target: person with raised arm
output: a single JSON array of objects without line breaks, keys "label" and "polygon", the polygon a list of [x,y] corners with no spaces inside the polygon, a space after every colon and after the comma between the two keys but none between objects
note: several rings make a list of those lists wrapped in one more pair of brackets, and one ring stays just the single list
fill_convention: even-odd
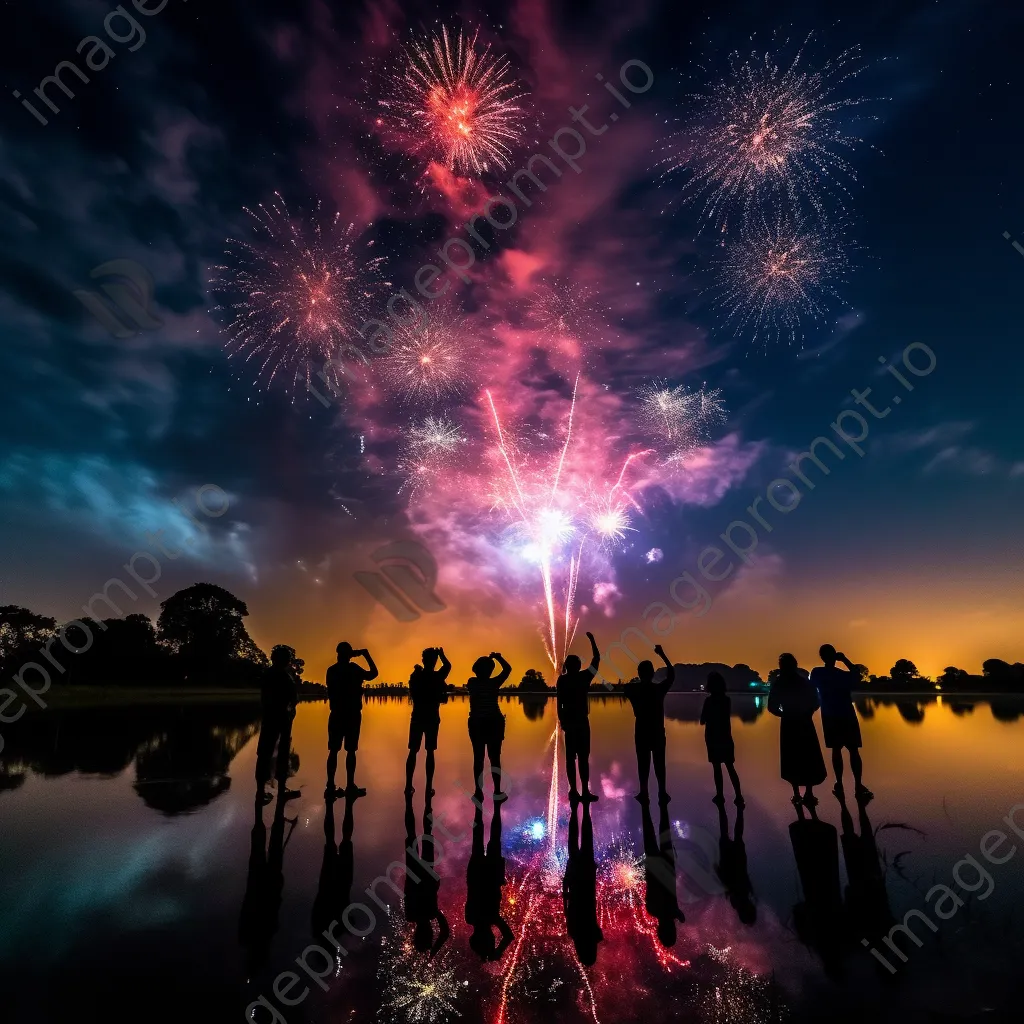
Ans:
[{"label": "person with raised arm", "polygon": [[[327,764],[327,785],[324,797],[329,800],[343,794],[351,799],[365,795],[366,790],[355,785],[356,756],[361,728],[363,683],[377,677],[378,670],[367,649],[354,649],[350,643],[343,641],[336,646],[337,662],[327,669],[326,682],[331,709],[328,724],[329,754]],[[346,751],[346,787],[342,792],[335,787],[337,756],[343,743]],[[362,657],[366,663],[366,669],[353,661],[353,657]]]},{"label": "person with raised arm", "polygon": [[[493,652],[488,656],[480,657],[473,664],[473,675],[468,681],[469,705],[468,729],[473,751],[474,798],[478,800],[484,795],[482,788],[484,753],[488,755],[494,788],[493,800],[498,804],[506,799],[508,794],[501,790],[501,751],[505,730],[505,718],[498,704],[498,690],[510,677],[511,667],[499,652]],[[495,673],[496,663],[502,667]]]},{"label": "person with raised arm", "polygon": [[409,751],[406,764],[406,795],[414,793],[413,780],[417,757],[422,742],[426,747],[425,765],[427,797],[433,796],[435,791],[432,787],[440,718],[440,705],[447,702],[447,679],[452,667],[442,648],[426,648],[422,653],[423,663],[414,667],[409,684],[412,707],[408,745]]},{"label": "person with raised arm", "polygon": [[[838,653],[832,644],[823,644],[818,651],[824,665],[813,668],[809,677],[819,696],[825,747],[830,748],[835,778],[834,793],[841,801],[844,795],[843,779],[844,769],[842,752],[844,748],[848,751],[851,770],[854,778],[856,800],[866,803],[874,796],[862,782],[862,761],[859,750],[862,744],[860,727],[851,692],[860,680],[860,670],[842,653]],[[837,661],[846,665],[846,671],[837,667]]]},{"label": "person with raised arm", "polygon": [[597,673],[600,662],[600,655],[593,633],[587,632],[592,651],[592,660],[587,668],[583,670],[581,659],[575,655],[566,656],[563,666],[563,670],[556,683],[556,701],[559,724],[563,732],[570,803],[574,804],[582,798],[577,786],[577,764],[583,792],[582,799],[589,802],[599,798],[590,791],[589,781],[590,773],[589,763],[591,736],[589,717],[589,691],[590,685]]},{"label": "person with raised arm", "polygon": [[674,667],[666,655],[661,645],[655,645],[654,652],[664,661],[665,675],[659,683],[654,681],[655,670],[651,660],[643,660],[637,665],[638,678],[627,684],[624,692],[632,707],[635,715],[635,742],[640,788],[635,798],[642,803],[649,801],[648,788],[650,770],[652,759],[659,790],[659,802],[666,803],[671,799],[666,790],[666,771],[665,764],[666,742],[664,718],[664,700],[675,679]]}]

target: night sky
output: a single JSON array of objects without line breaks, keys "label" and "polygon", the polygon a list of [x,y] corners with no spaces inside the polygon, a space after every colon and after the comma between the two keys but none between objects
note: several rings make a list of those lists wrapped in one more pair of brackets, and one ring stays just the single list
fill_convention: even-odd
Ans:
[{"label": "night sky", "polygon": [[[386,678],[404,678],[423,645],[445,644],[462,676],[477,653],[503,649],[516,671],[548,667],[539,634],[541,583],[488,498],[495,474],[484,386],[537,453],[557,452],[577,372],[579,464],[595,467],[639,446],[625,429],[639,389],[655,380],[720,389],[730,415],[678,472],[647,471],[634,479],[631,529],[614,549],[587,542],[576,596],[580,622],[606,647],[668,591],[753,501],[868,386],[881,406],[898,393],[903,401],[871,426],[862,458],[851,452],[788,513],[774,511],[752,561],[706,587],[714,602],[705,616],[684,615],[660,638],[675,661],[747,662],[765,673],[784,649],[808,663],[826,640],[881,675],[901,656],[933,675],[952,663],[976,672],[988,656],[1020,661],[1024,441],[1019,396],[1024,257],[1003,234],[1023,242],[1021,13],[1013,4],[969,2],[800,4],[554,3],[536,0],[501,5],[169,0],[159,14],[135,15],[147,38],[109,43],[116,56],[66,97],[44,127],[19,101],[102,26],[111,3],[4,3],[7,39],[0,164],[2,345],[0,599],[70,620],[98,590],[163,529],[159,579],[123,610],[153,613],[177,588],[200,579],[221,584],[248,602],[250,633],[263,648],[290,642],[318,679],[342,637],[373,650]],[[473,386],[446,407],[470,437],[454,478],[411,497],[399,471],[403,438],[418,415],[379,382],[354,382],[328,409],[282,376],[265,388],[242,358],[229,358],[209,282],[230,238],[252,238],[250,210],[280,195],[297,218],[316,210],[352,223],[361,261],[380,256],[391,288],[410,287],[417,268],[558,129],[581,104],[622,117],[505,232],[495,232],[458,292]],[[660,178],[657,153],[693,94],[727,75],[729,51],[781,52],[814,31],[811,66],[859,45],[865,70],[843,93],[869,99],[853,111],[847,232],[851,270],[824,320],[806,322],[802,344],[760,344],[734,329],[708,299],[718,237],[679,196],[682,177]],[[378,81],[408,41],[444,26],[465,30],[509,60],[529,114],[507,171],[455,179],[379,130]],[[353,578],[382,544],[420,540],[437,557],[439,609],[400,623]],[[133,260],[154,276],[153,328],[116,338],[71,293],[100,287],[89,271],[112,259]],[[541,281],[567,282],[590,293],[595,342],[578,346],[525,327],[522,311]],[[655,84],[624,111],[597,82],[633,59],[652,68]],[[908,392],[883,369],[914,342],[929,346],[937,365]],[[209,518],[195,508],[201,486],[211,508],[227,493],[228,512]]]}]

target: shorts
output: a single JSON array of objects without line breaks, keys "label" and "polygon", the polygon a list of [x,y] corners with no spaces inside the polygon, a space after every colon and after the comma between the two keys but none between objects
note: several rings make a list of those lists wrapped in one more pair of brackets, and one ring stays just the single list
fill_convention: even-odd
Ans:
[{"label": "shorts", "polygon": [[361,725],[361,712],[345,712],[332,710],[329,717],[328,728],[329,751],[335,752],[341,749],[343,744],[346,752],[355,752],[358,748]]},{"label": "shorts", "polygon": [[637,726],[634,732],[635,746],[638,751],[664,751],[666,747],[666,736],[664,727],[643,727]]},{"label": "shorts", "polygon": [[417,715],[415,713],[411,716],[408,745],[408,749],[414,752],[419,751],[422,742],[424,742],[426,751],[433,751],[437,750],[437,744],[440,719],[440,715]]},{"label": "shorts", "polygon": [[832,749],[845,747],[852,749],[862,747],[861,732],[857,715],[851,708],[851,712],[834,715],[822,715],[822,724],[825,747]]},{"label": "shorts", "polygon": [[471,741],[475,745],[479,744],[496,745],[502,743],[505,735],[505,719],[503,715],[482,718],[476,718],[470,717],[468,721],[468,728]]},{"label": "shorts", "polygon": [[563,731],[566,755],[567,761],[575,757],[584,760],[589,759],[591,744],[591,732],[589,719],[578,722],[560,723]]}]

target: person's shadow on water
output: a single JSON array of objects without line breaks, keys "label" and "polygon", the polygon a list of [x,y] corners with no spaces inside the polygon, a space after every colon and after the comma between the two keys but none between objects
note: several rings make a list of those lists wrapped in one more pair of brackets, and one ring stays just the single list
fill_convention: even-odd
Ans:
[{"label": "person's shadow on water", "polygon": [[667,948],[674,945],[677,937],[676,924],[685,920],[682,910],[678,906],[676,883],[676,864],[666,804],[660,806],[658,834],[655,830],[649,803],[641,803],[645,873],[645,909],[657,922],[657,935],[662,946]]},{"label": "person's shadow on water", "polygon": [[[449,925],[439,906],[440,877],[435,870],[437,859],[435,841],[431,832],[433,816],[429,796],[425,803],[422,833],[417,851],[416,825],[411,793],[406,793],[405,820],[406,869],[404,895],[404,911],[407,922],[413,926],[413,946],[419,952],[435,955],[451,935]],[[434,921],[438,924],[438,933],[435,940]]]},{"label": "person's shadow on water", "polygon": [[748,869],[747,854],[743,838],[744,828],[744,807],[738,807],[733,835],[730,839],[728,818],[724,806],[719,804],[720,846],[720,855],[717,873],[728,894],[728,898],[740,921],[749,926],[756,922],[757,913]]},{"label": "person's shadow on water", "polygon": [[349,904],[354,875],[354,853],[353,840],[355,799],[346,799],[342,825],[341,842],[336,845],[335,799],[329,798],[325,800],[324,828],[325,842],[317,892],[313,903],[311,919],[313,937],[322,936],[330,927],[333,922],[340,921],[345,910]]},{"label": "person's shadow on water", "polygon": [[819,819],[811,806],[806,814],[803,806],[797,805],[798,818],[788,826],[804,899],[793,907],[793,917],[799,939],[819,953],[828,976],[835,977],[841,974],[842,959],[845,943],[844,913],[840,889],[838,835],[834,826]]},{"label": "person's shadow on water", "polygon": [[[494,804],[489,839],[485,849],[482,804],[478,802],[474,818],[471,853],[467,869],[467,894],[465,910],[466,923],[473,929],[468,943],[482,960],[498,961],[514,938],[513,933],[501,914],[502,887],[505,883],[505,861],[501,849],[501,804]],[[495,926],[501,938],[496,941],[494,930]]]},{"label": "person's shadow on water", "polygon": [[596,962],[598,944],[604,937],[597,918],[596,883],[597,868],[594,851],[593,828],[589,803],[583,803],[582,831],[579,822],[579,803],[573,806],[569,823],[566,870],[563,881],[563,905],[568,933],[573,942],[580,963],[589,967]]},{"label": "person's shadow on water", "polygon": [[888,932],[895,919],[890,908],[883,870],[875,833],[863,803],[858,805],[860,834],[855,831],[853,818],[844,799],[841,803],[842,845],[848,880],[845,897],[846,912],[852,936],[873,943]]},{"label": "person's shadow on water", "polygon": [[[282,781],[278,786],[277,796],[268,845],[266,828],[263,819],[262,787],[255,801],[255,820],[252,828],[246,887],[239,918],[239,940],[245,949],[247,977],[252,978],[267,962],[271,940],[277,929],[284,882],[283,867],[284,851],[298,818],[286,819],[284,811],[289,795]],[[285,824],[290,826],[286,833]]]}]

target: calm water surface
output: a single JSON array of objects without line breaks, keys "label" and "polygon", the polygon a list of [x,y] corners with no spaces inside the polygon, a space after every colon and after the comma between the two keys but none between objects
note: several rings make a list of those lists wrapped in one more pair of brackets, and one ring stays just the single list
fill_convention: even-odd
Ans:
[{"label": "calm water surface", "polygon": [[[828,784],[820,789],[819,823],[799,823],[778,770],[778,725],[755,698],[734,698],[736,758],[747,801],[740,832],[730,790],[724,819],[718,812],[698,718],[701,696],[671,695],[667,703],[669,806],[646,821],[637,801],[630,708],[616,699],[592,700],[593,859],[585,822],[571,827],[560,753],[555,770],[555,702],[508,700],[504,761],[511,795],[496,823],[487,800],[475,857],[465,700],[443,706],[433,805],[437,843],[438,904],[451,935],[432,955],[416,952],[400,894],[378,883],[383,910],[364,890],[393,863],[406,864],[407,829],[423,830],[422,760],[410,820],[403,791],[409,707],[403,698],[367,701],[356,777],[370,792],[351,804],[323,800],[327,706],[301,704],[293,731],[293,801],[256,806],[254,779],[259,708],[244,705],[66,712],[49,711],[11,727],[0,763],[0,957],[6,1022],[242,1020],[246,1006],[265,994],[288,1022],[371,1020],[436,1024],[444,1021],[625,1020],[763,1021],[786,1020],[1020,1020],[1024,852],[995,867],[979,856],[981,837],[999,827],[1024,848],[1002,819],[1024,798],[1024,702],[861,702],[866,780],[877,798],[844,818]],[[312,953],[312,968],[329,972],[324,991],[305,977],[284,995],[311,994],[291,1008],[272,996],[274,981],[351,900],[367,906],[349,919],[364,938],[349,937],[332,970]],[[483,960],[471,946],[466,917],[468,872],[477,906],[497,858],[480,859],[499,842],[506,872],[498,909],[512,937],[498,960]],[[938,931],[910,919],[922,946],[898,937],[905,964],[879,938],[913,907],[928,912]],[[603,936],[589,952],[566,932],[566,904],[571,917],[594,912]],[[924,896],[937,883],[952,887],[942,920]],[[661,926],[649,911],[665,916],[672,884],[685,921]],[[900,969],[892,976],[862,946],[865,937]],[[968,853],[990,873],[988,882],[967,863],[953,869]]]}]

